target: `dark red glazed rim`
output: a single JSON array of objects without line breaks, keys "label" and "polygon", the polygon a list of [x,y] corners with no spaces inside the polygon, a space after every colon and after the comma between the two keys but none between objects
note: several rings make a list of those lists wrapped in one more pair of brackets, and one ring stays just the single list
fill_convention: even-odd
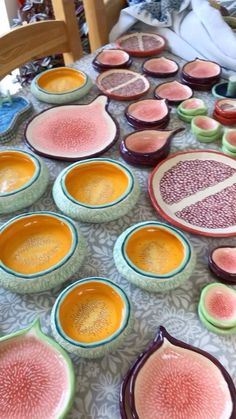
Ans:
[{"label": "dark red glazed rim", "polygon": [[213,118],[217,120],[219,122],[224,125],[230,126],[231,125],[235,125],[236,123],[236,117],[234,118],[227,118],[224,116],[223,116],[216,111],[216,109],[214,109],[213,114]]},{"label": "dark red glazed rim", "polygon": [[[223,99],[220,99],[215,102],[215,110],[219,115],[223,115],[221,116],[228,119],[236,119],[236,109],[235,107],[235,111],[233,111],[229,109],[223,109],[219,107],[220,102],[227,100],[227,98]],[[235,105],[236,103],[236,99],[232,99],[228,98],[228,100],[233,101],[235,101]]]},{"label": "dark red glazed rim", "polygon": [[[205,357],[211,361],[220,371],[224,378],[228,386],[231,397],[233,408],[232,413],[229,419],[234,419],[236,416],[236,390],[232,378],[226,370],[216,358],[211,355],[207,352],[193,346],[185,343],[169,335],[165,328],[162,326],[160,326],[156,335],[154,339],[148,346],[143,353],[141,353],[128,372],[128,373],[122,383],[120,391],[120,411],[122,419],[128,419],[130,416],[134,419],[139,419],[138,415],[135,408],[135,400],[134,396],[135,382],[138,374],[150,356],[160,348],[164,342],[165,337],[171,344],[179,347],[195,352]],[[126,402],[128,402],[128,406],[129,411],[127,416]]]},{"label": "dark red glazed rim", "polygon": [[[206,60],[198,58],[195,58],[195,59],[184,64],[184,65],[182,68],[182,74],[185,79],[190,81],[195,82],[202,84],[215,81],[219,80],[221,76],[222,70],[218,63],[215,62],[210,60]],[[216,75],[208,77],[194,77],[190,75],[185,70],[186,66],[196,61],[197,60],[213,63],[219,67],[219,73]]]},{"label": "dark red glazed rim", "polygon": [[144,121],[133,116],[129,113],[129,107],[133,105],[134,103],[146,101],[155,100],[156,99],[149,98],[145,99],[140,99],[140,100],[130,104],[126,107],[124,112],[127,120],[132,127],[142,130],[142,128],[148,128],[152,129],[164,128],[168,125],[170,118],[170,110],[168,106],[167,100],[165,100],[165,102],[167,109],[167,114],[162,118],[154,121],[148,122],[149,121]]},{"label": "dark red glazed rim", "polygon": [[213,258],[213,254],[215,250],[223,248],[235,248],[236,250],[236,247],[232,245],[223,245],[221,246],[215,247],[210,253],[208,259],[208,264],[209,268],[213,274],[217,276],[217,277],[220,281],[221,282],[232,285],[235,285],[236,283],[236,273],[234,274],[227,272],[222,269],[214,262]]},{"label": "dark red glazed rim", "polygon": [[152,77],[164,78],[171,77],[177,74],[179,70],[179,64],[175,61],[171,59],[167,58],[168,60],[173,62],[177,65],[177,69],[171,72],[159,72],[149,71],[149,70],[145,68],[145,64],[149,61],[160,57],[152,57],[146,60],[145,60],[142,66],[142,71],[146,74]]},{"label": "dark red glazed rim", "polygon": [[202,84],[194,82],[195,83],[186,80],[181,74],[181,82],[193,89],[195,90],[202,91],[210,91],[213,86],[214,86],[215,82],[214,82],[210,84]]},{"label": "dark red glazed rim", "polygon": [[[184,100],[191,99],[189,98],[193,97],[193,91],[192,91],[191,95],[183,99],[181,99],[171,100],[161,96],[156,92],[159,87],[165,85],[163,84],[168,84],[171,82],[166,82],[162,83],[157,86],[156,87],[154,91],[154,97],[158,99],[165,99],[168,103],[168,104],[172,105],[176,105],[184,101]],[[178,83],[182,84],[185,88],[186,82],[185,84],[180,82]],[[189,87],[191,88],[190,85]]]},{"label": "dark red glazed rim", "polygon": [[128,68],[132,64],[132,60],[127,51],[121,49],[115,48],[111,48],[108,50],[115,51],[120,51],[125,52],[128,56],[127,60],[123,63],[118,65],[113,65],[105,64],[101,63],[98,59],[99,55],[104,51],[107,51],[107,49],[102,49],[96,56],[93,60],[92,63],[93,67],[98,71],[103,71],[111,69],[117,69]]},{"label": "dark red glazed rim", "polygon": [[147,57],[152,55],[157,54],[164,50],[166,46],[166,42],[165,38],[160,35],[156,33],[148,32],[139,32],[139,33],[145,35],[153,36],[155,37],[157,36],[161,38],[163,42],[163,45],[158,48],[151,49],[147,50],[139,51],[141,50],[133,50],[129,49],[125,50],[119,42],[124,36],[129,35],[133,35],[137,34],[138,32],[128,32],[119,37],[116,41],[115,43],[117,46],[117,47],[122,49],[127,52],[132,56],[137,57]]},{"label": "dark red glazed rim", "polygon": [[[108,108],[110,101],[108,97],[107,98],[107,102],[105,106],[105,109],[115,124],[116,126],[116,134],[114,138],[109,145],[102,150],[96,153],[87,156],[79,157],[78,156],[72,157],[55,156],[51,154],[44,153],[40,151],[39,151],[34,147],[32,146],[27,138],[27,130],[30,123],[37,117],[41,114],[53,108],[65,107],[72,106],[71,104],[63,105],[53,106],[42,111],[33,116],[27,123],[24,130],[24,140],[27,146],[38,155],[51,159],[53,159],[63,161],[78,161],[94,157],[99,156],[109,150],[117,141],[120,135],[120,130],[118,122],[116,120],[109,111]],[[88,105],[95,101],[99,96],[107,96],[103,94],[98,94],[93,100],[86,104],[73,104],[73,106],[79,106],[79,107]]]}]

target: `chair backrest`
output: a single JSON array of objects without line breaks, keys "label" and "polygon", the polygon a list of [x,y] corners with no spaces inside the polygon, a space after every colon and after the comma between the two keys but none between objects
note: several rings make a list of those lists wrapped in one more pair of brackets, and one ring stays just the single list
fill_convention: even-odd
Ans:
[{"label": "chair backrest", "polygon": [[16,68],[28,61],[36,57],[42,57],[52,54],[63,53],[64,63],[69,64],[77,60],[82,54],[82,48],[73,0],[52,0],[52,4],[55,16],[55,20],[51,20],[27,24],[17,28],[13,29],[0,37],[0,80],[6,75]]}]

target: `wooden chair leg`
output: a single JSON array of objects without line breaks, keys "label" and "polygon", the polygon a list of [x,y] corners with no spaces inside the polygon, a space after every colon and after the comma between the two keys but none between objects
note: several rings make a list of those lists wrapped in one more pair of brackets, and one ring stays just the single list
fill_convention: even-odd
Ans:
[{"label": "wooden chair leg", "polygon": [[93,51],[105,44],[108,43],[108,30],[106,16],[106,12],[103,0],[84,0],[83,3],[85,14],[86,21],[88,26],[89,35],[89,39],[91,51]]}]

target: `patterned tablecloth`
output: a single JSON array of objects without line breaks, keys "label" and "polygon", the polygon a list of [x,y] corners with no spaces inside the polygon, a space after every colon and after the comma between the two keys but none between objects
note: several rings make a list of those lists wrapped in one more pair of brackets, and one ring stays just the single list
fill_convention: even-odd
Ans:
[{"label": "patterned tablecloth", "polygon": [[[79,273],[70,280],[91,276],[103,276],[109,278],[121,286],[132,300],[135,322],[132,333],[126,340],[125,344],[116,352],[99,360],[91,361],[72,356],[76,375],[76,395],[72,409],[68,417],[76,419],[120,419],[119,408],[119,389],[123,377],[136,357],[154,336],[158,326],[161,324],[165,326],[168,332],[174,336],[211,353],[223,364],[230,373],[236,384],[236,336],[222,337],[209,332],[200,322],[197,315],[197,305],[201,287],[213,279],[207,267],[207,258],[209,250],[217,245],[228,244],[235,244],[235,238],[223,239],[209,238],[187,234],[197,254],[197,264],[193,275],[185,285],[172,291],[161,294],[148,293],[131,285],[119,275],[113,262],[112,251],[116,239],[121,232],[134,223],[145,220],[162,220],[151,205],[147,191],[147,179],[150,169],[133,169],[139,180],[142,190],[138,204],[130,213],[121,219],[105,224],[81,224],[81,229],[88,243],[88,251],[86,259]],[[50,312],[56,297],[67,283],[56,289],[38,294],[26,295],[19,295],[0,289],[0,334],[6,334],[26,326],[38,316],[44,332],[51,334],[50,323]],[[175,137],[172,143],[172,152],[176,150],[203,148],[208,146],[198,143],[191,133],[189,126],[178,119],[175,113],[175,109],[172,109],[169,127],[186,126],[186,130]],[[57,211],[52,199],[51,191],[54,180],[67,163],[45,159],[50,171],[50,185],[40,201],[25,210],[34,211],[44,210]],[[120,125],[120,137],[133,130],[125,121],[124,112],[127,102],[111,101],[109,109]],[[87,72],[95,81],[96,73],[91,66],[92,56],[87,55],[77,63],[76,67]],[[20,128],[16,140],[6,144],[6,148],[15,147],[28,150],[23,140],[24,124]],[[32,97],[27,88],[24,93],[33,103],[36,112],[48,107]],[[117,143],[104,155],[122,161]],[[87,96],[78,103],[88,103],[99,93],[95,85]],[[204,100],[211,111],[213,99],[209,93],[195,93]],[[131,68],[140,71],[143,59],[136,59]],[[154,86],[164,80],[150,79],[152,84],[149,94],[152,98]],[[1,225],[11,217],[7,215],[0,218]],[[218,149],[221,144],[213,143],[210,148]],[[170,53],[165,53],[166,57],[171,57]],[[174,57],[175,61],[182,62],[178,58]]]}]

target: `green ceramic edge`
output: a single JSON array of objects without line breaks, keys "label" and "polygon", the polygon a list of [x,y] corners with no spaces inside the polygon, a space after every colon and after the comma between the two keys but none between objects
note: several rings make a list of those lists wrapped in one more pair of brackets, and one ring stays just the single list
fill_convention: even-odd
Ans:
[{"label": "green ceramic edge", "polygon": [[56,416],[55,419],[61,419],[66,418],[66,416],[70,410],[72,406],[74,398],[75,392],[75,375],[73,366],[72,362],[70,358],[64,349],[52,338],[43,333],[41,329],[39,319],[35,319],[30,325],[24,328],[17,331],[18,332],[13,332],[0,338],[0,343],[7,340],[32,332],[34,334],[40,339],[44,341],[49,345],[53,347],[58,352],[59,352],[63,359],[67,368],[68,381],[69,387],[67,387],[66,391],[68,394],[67,401],[65,402],[65,406],[58,416]]},{"label": "green ceramic edge", "polygon": [[233,158],[236,158],[236,153],[235,153],[231,151],[223,145],[222,148],[223,153],[224,153]]},{"label": "green ceramic edge", "polygon": [[[192,133],[197,136],[199,136],[212,137],[212,138],[218,135],[221,130],[221,125],[218,121],[214,120],[217,123],[216,128],[213,128],[208,130],[202,129],[195,125],[195,118],[199,117],[197,116],[192,119],[191,126]],[[211,119],[213,119],[212,117]]]},{"label": "green ceramic edge", "polygon": [[[72,218],[83,222],[98,223],[107,222],[115,220],[122,217],[128,213],[136,204],[138,200],[140,193],[140,189],[138,181],[136,177],[133,172],[131,172],[129,168],[119,162],[119,166],[121,164],[130,175],[133,180],[133,187],[129,193],[124,199],[117,203],[111,206],[103,207],[94,207],[90,208],[86,206],[73,202],[65,193],[62,188],[61,183],[63,177],[68,168],[64,169],[59,175],[56,180],[53,186],[52,193],[54,201],[56,205],[63,213]],[[102,159],[94,159],[97,160],[105,160],[101,158]],[[88,161],[92,161],[90,160],[85,160],[82,162]]]},{"label": "green ceramic edge", "polygon": [[73,242],[70,250],[64,258],[55,265],[44,271],[40,271],[39,273],[29,274],[20,274],[8,268],[0,261],[0,286],[11,291],[18,293],[35,293],[53,288],[64,282],[72,276],[77,273],[82,264],[86,251],[86,243],[84,238],[81,233],[79,228],[74,221],[63,215],[48,211],[34,212],[23,214],[12,219],[6,223],[1,227],[0,232],[11,222],[23,216],[39,214],[44,214],[51,215],[60,219],[67,224],[72,234]]},{"label": "green ceramic edge", "polygon": [[231,328],[236,327],[236,315],[234,320],[225,320],[227,321],[217,319],[211,316],[208,312],[205,306],[204,301],[206,295],[209,289],[217,287],[219,287],[225,290],[230,291],[236,295],[236,293],[233,288],[229,288],[231,287],[225,285],[218,282],[214,282],[214,283],[209,284],[204,287],[201,292],[199,303],[202,315],[205,317],[206,321],[207,321],[214,326],[219,328],[226,329],[226,330]]},{"label": "green ceramic edge", "polygon": [[[69,352],[76,354],[78,356],[90,359],[100,358],[115,350],[122,345],[126,338],[130,333],[133,327],[134,318],[133,317],[131,303],[128,297],[122,288],[108,279],[100,277],[89,277],[77,281],[71,284],[60,293],[53,306],[51,313],[51,326],[53,335],[58,343]],[[61,300],[68,291],[79,283],[93,281],[95,280],[100,280],[109,284],[116,290],[125,302],[126,312],[125,320],[123,321],[124,325],[120,330],[109,337],[95,343],[87,344],[74,341],[66,336],[60,329],[58,325],[58,317],[57,315]]]},{"label": "green ceramic edge", "polygon": [[[67,67],[58,67],[56,68],[52,68],[44,71],[37,75],[34,80],[38,90],[39,90],[42,92],[49,94],[53,94],[58,96],[77,91],[79,89],[84,87],[88,81],[89,77],[86,73],[81,70],[75,69],[77,68]],[[61,92],[49,93],[48,90],[44,89],[38,85],[38,79],[43,75],[52,71],[54,72],[54,70],[64,72],[62,71],[66,69],[68,72],[68,70],[72,70],[72,72],[76,72],[82,74],[85,78],[85,79],[82,85],[73,89],[66,90],[63,92]]]},{"label": "green ceramic edge", "polygon": [[[23,121],[29,117],[33,110],[33,107],[29,100],[25,98],[22,96],[16,96],[20,98],[21,98],[27,102],[27,104],[24,109],[23,109],[16,114],[13,119],[10,126],[4,131],[0,134],[0,144],[3,144],[8,142],[14,139],[16,134],[18,131],[19,127]],[[12,99],[14,100],[14,96]]]},{"label": "green ceramic edge", "polygon": [[193,115],[192,117],[190,116],[189,116],[182,114],[177,108],[177,115],[179,118],[180,119],[185,122],[190,123],[191,123],[192,119],[193,119]]},{"label": "green ceramic edge", "polygon": [[225,96],[219,95],[216,91],[217,87],[222,84],[225,84],[225,82],[221,82],[216,84],[212,87],[212,91],[211,91],[214,97],[219,98],[228,98]]},{"label": "green ceramic edge", "polygon": [[199,135],[201,134],[195,134],[196,137],[200,142],[205,143],[210,143],[216,141],[217,141],[222,138],[222,134],[221,132],[215,136],[210,136],[210,137]]},{"label": "green ceramic edge", "polygon": [[234,146],[228,142],[227,138],[225,137],[227,137],[227,133],[231,131],[235,131],[236,133],[236,129],[227,129],[224,133],[222,142],[223,146],[231,152],[236,154],[236,146]]},{"label": "green ceramic edge", "polygon": [[[186,281],[190,277],[193,272],[196,262],[196,256],[192,246],[185,236],[178,230],[176,231],[184,237],[186,241],[189,245],[190,251],[190,257],[188,262],[184,269],[179,273],[170,278],[157,277],[151,277],[140,273],[134,270],[127,262],[124,258],[122,250],[123,243],[127,235],[133,230],[134,226],[131,226],[122,233],[117,239],[113,249],[113,256],[116,267],[121,276],[128,280],[128,281],[136,286],[148,291],[155,292],[164,292],[176,288]],[[163,225],[169,227],[169,226],[163,223],[159,223],[154,221],[147,221],[146,223],[153,223]],[[136,226],[139,224],[141,227],[144,223],[138,223]],[[174,227],[171,227],[175,230]]]},{"label": "green ceramic edge", "polygon": [[[207,108],[205,105],[205,104],[202,99],[196,98],[202,101],[202,105],[198,106],[197,108],[193,108],[189,109],[190,108],[185,108],[182,106],[184,102],[181,102],[177,109],[179,109],[182,114],[189,116],[194,116],[207,114]],[[196,99],[192,97],[191,99]]]},{"label": "green ceramic edge", "polygon": [[198,315],[200,320],[205,327],[210,331],[217,334],[222,335],[228,335],[235,334],[236,332],[236,327],[235,327],[228,329],[224,329],[218,328],[216,327],[206,320],[201,311],[200,305],[198,305]]}]

